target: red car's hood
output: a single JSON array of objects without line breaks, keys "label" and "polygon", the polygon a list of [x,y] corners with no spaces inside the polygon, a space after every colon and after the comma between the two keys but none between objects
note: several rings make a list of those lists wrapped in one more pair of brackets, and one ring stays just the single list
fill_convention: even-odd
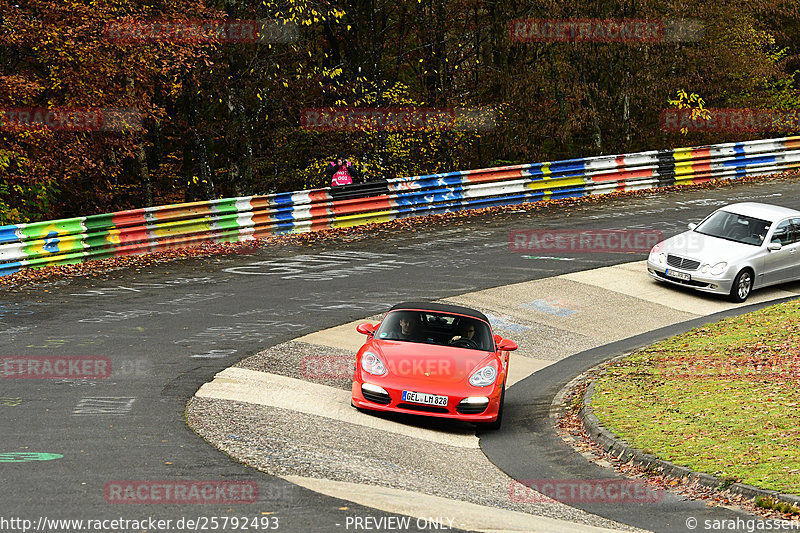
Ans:
[{"label": "red car's hood", "polygon": [[389,375],[397,378],[446,383],[460,383],[465,381],[482,362],[495,359],[494,353],[490,352],[454,347],[399,341],[377,340],[372,342],[371,351],[375,352],[381,357],[388,367]]}]

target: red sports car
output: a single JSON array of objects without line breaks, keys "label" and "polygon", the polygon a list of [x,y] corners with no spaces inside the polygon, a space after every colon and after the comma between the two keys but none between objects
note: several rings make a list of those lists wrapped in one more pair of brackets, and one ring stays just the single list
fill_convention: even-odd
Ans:
[{"label": "red sports car", "polygon": [[452,418],[476,423],[487,429],[498,429],[501,425],[509,352],[518,348],[516,343],[493,334],[488,319],[479,311],[459,306],[430,303],[411,302],[395,305],[378,325],[362,322],[356,330],[369,337],[358,352],[352,390],[352,402],[355,408]]}]

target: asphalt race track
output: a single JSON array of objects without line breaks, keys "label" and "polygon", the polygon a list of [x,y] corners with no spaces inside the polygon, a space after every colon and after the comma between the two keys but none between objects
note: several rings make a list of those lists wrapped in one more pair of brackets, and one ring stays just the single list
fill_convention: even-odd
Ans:
[{"label": "asphalt race track", "polygon": [[[564,532],[618,529],[624,523],[664,531],[680,531],[688,518],[701,520],[748,519],[747,515],[683,500],[662,491],[654,492],[640,481],[629,482],[596,465],[603,462],[576,452],[556,438],[550,411],[562,409],[553,394],[574,376],[616,354],[722,313],[738,312],[773,300],[800,296],[800,282],[760,291],[746,307],[712,297],[702,297],[651,282],[645,274],[643,260],[462,294],[444,301],[479,309],[491,319],[495,331],[518,342],[506,383],[509,415],[502,431],[483,433],[479,442],[471,425],[417,417],[369,414],[348,408],[353,370],[352,355],[364,340],[355,330],[359,321],[306,335],[242,360],[200,388],[186,410],[190,426],[221,451],[259,470],[343,499],[415,517],[445,516],[459,528],[478,531]],[[614,487],[637,489],[637,495],[622,503],[603,497],[616,491]],[[610,486],[594,497],[567,496],[579,482],[586,489]],[[527,484],[550,487],[548,492],[568,500],[560,504],[526,488]]]},{"label": "asphalt race track", "polygon": [[[657,229],[671,236],[720,205],[734,201],[765,201],[800,209],[797,181],[777,181],[712,190],[676,192],[661,196],[638,196],[571,208],[466,219],[450,227],[422,228],[403,234],[379,231],[362,239],[239,256],[158,265],[140,273],[119,271],[94,279],[56,282],[35,288],[4,292],[0,300],[1,356],[87,356],[110,361],[111,374],[105,379],[3,379],[0,383],[0,406],[3,416],[0,449],[4,483],[0,484],[1,518],[28,519],[42,531],[74,531],[78,526],[50,526],[39,519],[141,519],[149,517],[172,520],[172,531],[195,529],[174,527],[178,520],[237,516],[260,520],[259,524],[285,531],[322,531],[353,530],[354,517],[397,520],[399,516],[321,494],[248,468],[213,448],[186,426],[185,405],[200,386],[240,359],[312,332],[383,312],[398,300],[447,298],[490,288],[644,259],[644,254],[525,255],[508,252],[509,231],[533,228],[624,228]],[[206,480],[248,482],[259,487],[256,503],[171,504],[167,503],[118,504],[109,489],[131,480],[169,482]],[[492,455],[520,430],[515,414],[506,428],[481,444],[495,463],[512,476],[517,468],[529,477],[528,466],[504,451],[507,465]],[[663,531],[664,522],[655,514],[636,521],[636,527]],[[548,367],[554,388],[571,370],[555,375],[558,364]],[[519,408],[529,399],[509,395],[509,401]],[[544,436],[527,446],[550,446]],[[0,531],[23,530],[0,522]],[[531,399],[539,409],[546,393]],[[528,382],[522,381],[514,394],[522,394]],[[151,526],[138,530],[158,531]]]}]

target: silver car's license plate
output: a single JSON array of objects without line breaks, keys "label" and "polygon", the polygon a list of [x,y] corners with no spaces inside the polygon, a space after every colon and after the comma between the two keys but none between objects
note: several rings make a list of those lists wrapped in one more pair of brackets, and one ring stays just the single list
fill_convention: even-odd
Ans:
[{"label": "silver car's license plate", "polygon": [[665,271],[665,275],[675,278],[683,280],[691,280],[691,275],[682,272],[678,272],[673,270],[668,269]]},{"label": "silver car's license plate", "polygon": [[446,407],[448,402],[448,397],[444,396],[410,391],[402,391],[402,401],[438,406]]}]

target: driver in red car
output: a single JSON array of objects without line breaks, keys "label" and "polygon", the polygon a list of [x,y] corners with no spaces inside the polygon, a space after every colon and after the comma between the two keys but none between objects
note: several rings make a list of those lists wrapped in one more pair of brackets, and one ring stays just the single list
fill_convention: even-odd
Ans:
[{"label": "driver in red car", "polygon": [[449,343],[451,344],[458,340],[462,338],[472,340],[475,334],[475,328],[474,324],[470,323],[465,323],[459,331],[460,335],[453,336]]}]

